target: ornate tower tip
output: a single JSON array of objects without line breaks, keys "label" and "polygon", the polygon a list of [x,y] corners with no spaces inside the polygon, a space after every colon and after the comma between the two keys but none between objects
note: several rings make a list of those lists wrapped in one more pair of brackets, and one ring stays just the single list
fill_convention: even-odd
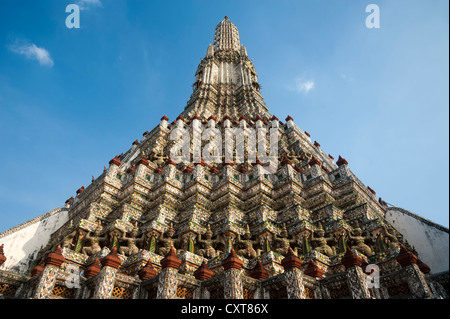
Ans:
[{"label": "ornate tower tip", "polygon": [[214,41],[213,45],[215,53],[222,50],[231,51],[231,50],[239,52],[240,48],[239,33],[237,28],[228,18],[226,15],[225,19],[220,22],[216,27],[214,35]]}]

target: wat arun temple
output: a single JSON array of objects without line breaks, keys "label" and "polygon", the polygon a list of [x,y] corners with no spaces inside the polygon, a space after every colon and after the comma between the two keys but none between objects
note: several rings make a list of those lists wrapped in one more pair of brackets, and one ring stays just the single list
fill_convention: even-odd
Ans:
[{"label": "wat arun temple", "polygon": [[[131,137],[129,150],[117,150],[117,154],[97,172],[90,185],[80,187],[62,206],[17,226],[0,233],[0,298],[24,299],[448,299],[448,229],[402,208],[391,206],[355,176],[344,154],[328,155],[309,133],[299,128],[292,117],[278,119],[265,104],[255,68],[245,46],[241,44],[237,27],[226,16],[215,28],[214,37],[196,71],[192,95],[179,116],[171,120],[162,112],[160,123],[137,139]],[[268,164],[265,156],[246,150],[241,161],[235,157],[215,156],[214,160],[182,161],[174,159],[170,152],[178,142],[171,137],[174,130],[183,130],[192,136],[197,130],[213,129],[222,133],[233,128],[250,133],[262,128],[275,134],[277,150],[275,161]],[[194,157],[195,150],[192,144],[187,152]],[[231,140],[223,137],[223,145]],[[200,141],[203,147],[209,140]],[[244,141],[250,141],[248,133]]]}]

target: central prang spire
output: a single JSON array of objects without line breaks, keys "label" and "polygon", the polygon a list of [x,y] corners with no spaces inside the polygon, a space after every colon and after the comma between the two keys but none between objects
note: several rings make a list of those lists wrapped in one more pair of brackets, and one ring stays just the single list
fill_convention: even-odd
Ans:
[{"label": "central prang spire", "polygon": [[216,52],[222,50],[232,50],[239,51],[240,47],[239,34],[237,27],[229,20],[227,16],[216,26],[214,37],[214,49]]},{"label": "central prang spire", "polygon": [[212,115],[220,118],[227,116],[236,120],[242,116],[252,118],[257,115],[267,119],[271,117],[261,95],[256,71],[252,62],[249,58],[245,46],[240,44],[239,32],[236,26],[226,16],[215,28],[213,45],[208,46],[205,58],[201,60],[195,75],[196,79],[193,86],[193,92],[182,115],[186,117],[191,117],[195,115],[208,118]]}]

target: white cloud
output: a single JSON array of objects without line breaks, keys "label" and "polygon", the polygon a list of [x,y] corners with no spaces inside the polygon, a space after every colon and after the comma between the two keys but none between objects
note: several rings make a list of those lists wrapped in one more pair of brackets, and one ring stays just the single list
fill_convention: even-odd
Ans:
[{"label": "white cloud", "polygon": [[80,10],[86,10],[90,8],[91,7],[98,6],[102,6],[102,4],[100,0],[80,0],[76,3],[80,8]]},{"label": "white cloud", "polygon": [[17,43],[8,47],[12,52],[23,55],[29,59],[36,60],[42,65],[49,66],[53,66],[54,63],[50,56],[49,52],[45,49],[39,47],[34,44],[24,43]]},{"label": "white cloud", "polygon": [[306,80],[301,77],[299,77],[295,79],[294,87],[293,85],[291,88],[291,90],[295,91],[295,92],[307,94],[309,91],[315,88],[315,82],[312,80]]}]

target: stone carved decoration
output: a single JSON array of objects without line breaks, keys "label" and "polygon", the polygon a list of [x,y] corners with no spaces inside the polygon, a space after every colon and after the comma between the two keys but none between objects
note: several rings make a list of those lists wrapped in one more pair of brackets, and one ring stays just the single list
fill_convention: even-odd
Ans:
[{"label": "stone carved decoration", "polygon": [[77,234],[77,229],[72,225],[74,225],[74,221],[73,220],[69,220],[68,222],[61,227],[58,231],[53,234],[52,233],[52,237],[53,241],[58,242],[59,245],[64,248],[73,249],[75,245],[74,240]]},{"label": "stone carved decoration", "polygon": [[104,236],[100,236],[102,231],[102,229],[100,225],[100,223],[98,223],[97,227],[94,231],[93,235],[92,236],[89,232],[86,236],[85,239],[88,244],[89,245],[85,245],[82,249],[82,253],[85,255],[90,256],[95,254],[101,251],[102,247],[99,243],[106,243],[108,239],[108,235],[106,233]]},{"label": "stone carved decoration", "polygon": [[[298,164],[303,160],[305,159],[305,154],[304,156],[303,151],[299,153],[296,152],[296,150],[292,150],[286,149],[286,155],[287,159],[289,159],[293,165],[297,165]],[[279,160],[282,161],[282,159]]]},{"label": "stone carved decoration", "polygon": [[220,237],[220,239],[223,243],[225,247],[225,253],[228,254],[233,248],[237,237],[234,233],[230,232],[229,233],[223,234]]},{"label": "stone carved decoration", "polygon": [[337,248],[336,250],[340,253],[346,252],[347,248],[347,232],[344,233],[336,234],[335,235],[337,243]]},{"label": "stone carved decoration", "polygon": [[87,233],[88,232],[80,228],[78,228],[74,243],[72,249],[77,253],[81,252],[81,251],[83,247],[85,237]]},{"label": "stone carved decoration", "polygon": [[314,231],[311,235],[311,242],[316,243],[317,246],[313,249],[329,257],[333,255],[334,255],[334,251],[328,244],[328,242],[333,241],[334,241],[334,237],[326,237],[324,236],[325,232],[323,229],[321,224],[319,223],[318,229],[315,232],[316,233],[318,237],[314,237]]},{"label": "stone carved decoration", "polygon": [[298,235],[298,240],[300,241],[301,245],[295,249],[293,249],[293,252],[297,254],[303,255],[307,255],[311,250],[311,238],[310,240],[311,234],[309,233],[305,233]]},{"label": "stone carved decoration", "polygon": [[[169,226],[169,227],[165,233],[160,235],[159,239],[158,240],[160,244],[162,244],[158,251],[160,255],[165,256],[167,255],[172,247],[176,250],[174,246],[175,242],[176,241],[172,238],[175,233],[172,223]],[[167,236],[168,237],[164,237],[164,234]]]},{"label": "stone carved decoration", "polygon": [[145,234],[143,234],[139,239],[138,236],[138,231],[136,227],[131,231],[130,237],[127,237],[125,231],[123,234],[121,238],[120,237],[120,242],[125,242],[128,244],[125,246],[119,246],[119,248],[118,253],[127,256],[133,255],[138,253],[140,249],[137,244],[139,244],[139,246],[144,242],[145,238]]},{"label": "stone carved decoration", "polygon": [[77,245],[72,242],[78,233],[78,231],[77,230],[73,230],[69,235],[65,237],[63,241],[62,246],[64,248],[74,249],[76,246]]},{"label": "stone carved decoration", "polygon": [[223,242],[218,238],[214,239],[216,240],[212,240],[212,236],[213,234],[210,228],[209,224],[208,223],[207,230],[204,235],[205,239],[201,238],[201,234],[198,234],[197,242],[200,247],[202,244],[204,248],[199,249],[197,250],[197,254],[203,257],[205,257],[209,259],[214,258],[222,253],[223,251],[214,249],[214,246],[223,245]]},{"label": "stone carved decoration", "polygon": [[188,234],[184,234],[174,241],[174,245],[177,242],[178,246],[177,252],[179,253],[184,251],[192,253],[194,253],[196,249],[195,246],[195,240],[194,240],[196,236],[194,234],[186,233]]},{"label": "stone carved decoration", "polygon": [[273,240],[274,244],[278,246],[278,247],[274,249],[274,251],[284,256],[288,253],[289,248],[293,248],[291,246],[298,243],[296,239],[288,239],[288,232],[284,223],[283,227],[280,233],[281,237],[282,238],[278,237],[275,233]]},{"label": "stone carved decoration", "polygon": [[168,158],[168,157],[164,155],[164,154],[162,149],[159,153],[153,154],[152,155],[151,161],[155,163],[155,164],[159,166],[163,164]]},{"label": "stone carved decoration", "polygon": [[118,250],[120,242],[120,238],[122,237],[123,233],[121,230],[114,228],[108,232],[108,246],[111,250],[115,248]]},{"label": "stone carved decoration", "polygon": [[384,231],[386,238],[386,242],[389,248],[392,249],[396,249],[401,246],[399,246],[399,241],[397,237],[398,236],[392,235],[394,234],[389,233],[386,227],[387,226],[383,226]]},{"label": "stone carved decoration", "polygon": [[148,231],[145,235],[144,245],[144,249],[148,250],[149,252],[156,253],[157,248],[157,244],[159,236],[157,232],[153,231]]},{"label": "stone carved decoration", "polygon": [[240,249],[239,248],[237,254],[244,257],[249,258],[255,258],[261,254],[261,249],[254,250],[253,246],[254,244],[258,245],[260,243],[256,240],[251,240],[251,233],[249,229],[249,226],[247,224],[247,229],[245,233],[244,234],[244,239],[241,238],[240,234],[237,235],[237,239],[236,243],[238,247],[244,247]]},{"label": "stone carved decoration", "polygon": [[267,233],[266,231],[266,233],[258,235],[257,238],[261,252],[262,253],[267,253],[271,251],[272,251],[273,242],[273,238],[274,238],[273,234],[269,232]]},{"label": "stone carved decoration", "polygon": [[366,244],[365,243],[366,240],[371,240],[371,238],[369,235],[365,236],[362,235],[362,231],[357,222],[353,230],[353,236],[351,232],[348,232],[348,236],[350,240],[352,240],[354,244],[351,248],[357,250],[368,257],[373,255],[373,252],[371,248]]},{"label": "stone carved decoration", "polygon": [[389,244],[387,243],[387,239],[385,238],[381,232],[377,234],[376,233],[375,245],[374,249],[376,253],[382,254],[383,253],[389,248]]}]

